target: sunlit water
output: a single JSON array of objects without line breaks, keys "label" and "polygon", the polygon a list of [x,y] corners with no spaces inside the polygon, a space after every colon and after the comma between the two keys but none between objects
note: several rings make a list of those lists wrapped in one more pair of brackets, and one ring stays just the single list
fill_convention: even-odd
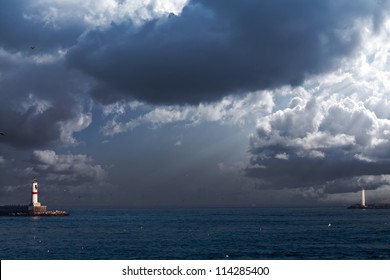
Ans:
[{"label": "sunlit water", "polygon": [[390,259],[390,210],[363,210],[296,208],[208,208],[202,209],[115,209],[73,210],[70,217],[0,217],[0,259],[223,259],[227,258],[234,259]]}]

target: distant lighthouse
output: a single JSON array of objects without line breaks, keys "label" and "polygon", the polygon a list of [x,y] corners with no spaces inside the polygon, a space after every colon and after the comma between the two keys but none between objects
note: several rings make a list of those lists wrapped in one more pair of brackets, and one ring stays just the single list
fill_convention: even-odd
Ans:
[{"label": "distant lighthouse", "polygon": [[38,202],[38,181],[35,177],[32,182],[32,196],[31,205],[34,206],[41,206],[41,203]]},{"label": "distant lighthouse", "polygon": [[362,187],[361,198],[361,203],[359,203],[349,206],[348,209],[390,209],[390,203],[376,203],[366,204],[366,198],[365,191],[364,187]]},{"label": "distant lighthouse", "polygon": [[366,207],[366,202],[365,191],[364,187],[362,187],[362,191],[361,204],[362,207]]}]

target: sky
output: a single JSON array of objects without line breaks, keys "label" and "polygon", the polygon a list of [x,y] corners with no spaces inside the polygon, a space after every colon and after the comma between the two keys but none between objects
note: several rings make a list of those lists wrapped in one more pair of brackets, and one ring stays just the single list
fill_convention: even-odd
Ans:
[{"label": "sky", "polygon": [[0,135],[0,204],[25,204],[30,202],[30,185],[33,178],[38,178],[40,185],[39,200],[46,205],[89,205],[139,207],[306,206],[347,205],[358,202],[361,188],[366,188],[367,202],[390,202],[390,3],[386,0],[279,0],[269,1],[247,0],[238,1],[228,0],[84,0],[0,0],[0,131],[5,135]]}]

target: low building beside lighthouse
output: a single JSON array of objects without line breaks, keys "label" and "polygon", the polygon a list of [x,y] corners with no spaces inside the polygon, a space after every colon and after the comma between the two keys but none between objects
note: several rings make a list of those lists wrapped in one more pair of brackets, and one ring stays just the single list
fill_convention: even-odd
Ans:
[{"label": "low building beside lighthouse", "polygon": [[46,206],[43,205],[39,202],[38,197],[39,184],[37,178],[34,178],[31,185],[31,203],[27,205],[12,205],[0,206],[0,215],[3,216],[69,216],[69,212],[57,210],[52,211],[48,211]]}]

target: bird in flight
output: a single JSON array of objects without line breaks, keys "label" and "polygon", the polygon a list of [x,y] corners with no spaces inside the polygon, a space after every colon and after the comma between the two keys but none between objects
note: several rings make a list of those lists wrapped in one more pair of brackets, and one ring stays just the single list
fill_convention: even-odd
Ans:
[{"label": "bird in flight", "polygon": [[2,132],[0,132],[0,135],[4,135],[2,136],[6,135]]},{"label": "bird in flight", "polygon": [[32,46],[30,47],[32,51],[33,50],[35,49],[35,46]]}]

